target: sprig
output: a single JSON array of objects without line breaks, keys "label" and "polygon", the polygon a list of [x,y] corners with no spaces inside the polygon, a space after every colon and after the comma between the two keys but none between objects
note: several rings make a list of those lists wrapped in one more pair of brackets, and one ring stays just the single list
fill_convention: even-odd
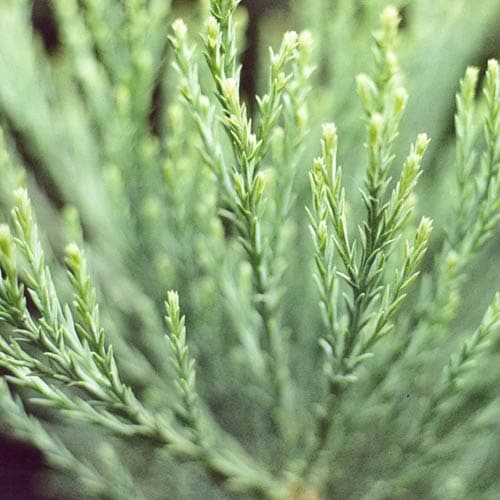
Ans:
[{"label": "sprig", "polygon": [[174,68],[181,77],[179,89],[191,112],[194,117],[197,128],[203,143],[201,150],[205,162],[222,182],[225,187],[230,193],[231,188],[224,156],[221,149],[216,130],[216,107],[202,91],[198,78],[199,69],[195,59],[195,47],[188,44],[187,36],[188,32],[187,27],[182,19],[177,19],[172,25],[173,35],[169,36],[170,43],[174,51],[175,59]]},{"label": "sprig", "polygon": [[432,332],[445,330],[455,315],[459,306],[460,288],[467,271],[467,267],[492,236],[500,220],[499,176],[500,154],[500,79],[497,61],[489,60],[483,87],[484,101],[484,114],[481,120],[483,126],[485,148],[482,152],[478,146],[477,122],[478,106],[474,100],[478,74],[476,68],[468,68],[457,96],[456,132],[457,136],[456,171],[459,191],[456,209],[457,216],[451,224],[450,237],[444,242],[434,278],[434,299],[427,303],[426,312],[419,321],[425,334],[414,338],[419,343],[428,341]]},{"label": "sprig", "polygon": [[[75,321],[69,307],[61,304],[45,260],[26,190],[20,188],[16,193],[17,205],[13,211],[15,238],[3,227],[0,251],[0,267],[2,274],[0,317],[12,327],[17,337],[0,338],[0,365],[8,370],[8,381],[32,391],[37,396],[30,398],[33,403],[55,409],[68,416],[101,426],[115,434],[125,437],[138,436],[170,449],[174,453],[199,460],[211,471],[236,484],[264,491],[274,491],[283,487],[261,469],[236,445],[211,449],[202,445],[194,392],[194,369],[187,357],[184,326],[179,310],[176,293],[168,294],[166,320],[171,332],[169,337],[181,400],[178,415],[184,417],[181,430],[173,423],[168,413],[156,414],[147,409],[136,397],[131,388],[122,382],[111,346],[106,347],[104,333],[98,322],[98,311],[82,252],[74,244],[68,245],[66,261],[70,280],[74,288],[74,305],[79,319]],[[33,317],[23,301],[20,315],[5,312],[15,309],[11,301],[9,280],[20,282],[20,275],[12,267],[14,243],[26,261],[23,271],[23,278],[40,317]],[[42,353],[40,360],[21,347],[19,340],[28,342]],[[83,391],[86,397],[70,391],[76,387]],[[224,457],[232,456],[231,461]]]},{"label": "sprig", "polygon": [[225,210],[224,214],[236,228],[252,270],[255,308],[261,319],[265,345],[270,359],[268,364],[277,400],[281,409],[277,413],[281,428],[286,429],[286,415],[290,413],[290,384],[286,348],[283,334],[277,320],[277,313],[280,296],[273,272],[273,252],[266,243],[266,236],[262,234],[262,217],[266,179],[262,171],[262,162],[270,142],[269,131],[277,122],[282,107],[281,100],[290,75],[284,72],[286,66],[296,58],[298,36],[292,32],[285,34],[279,51],[275,54],[271,52],[269,89],[267,93],[258,100],[259,114],[259,123],[255,131],[245,105],[239,95],[240,70],[236,65],[236,46],[233,14],[239,2],[232,1],[227,5],[219,1],[213,1],[205,39],[206,59],[216,86],[216,94],[223,112],[223,123],[232,146],[235,162],[231,175],[232,190],[234,194],[231,200],[231,210]]},{"label": "sprig", "polygon": [[[364,74],[357,78],[358,92],[364,106],[367,119],[367,136],[368,164],[364,188],[361,192],[366,212],[366,218],[359,228],[360,238],[355,240],[350,236],[347,221],[345,193],[342,184],[342,172],[337,163],[337,134],[334,124],[323,125],[322,156],[315,160],[310,176],[313,196],[313,209],[308,211],[315,249],[316,281],[320,294],[320,305],[326,333],[320,341],[325,353],[325,370],[329,378],[326,408],[317,421],[316,438],[306,470],[315,463],[330,433],[334,410],[346,388],[357,379],[355,369],[371,355],[370,349],[393,329],[392,319],[406,296],[406,291],[418,275],[417,268],[425,253],[432,225],[428,218],[423,218],[416,230],[413,243],[406,242],[402,269],[394,272],[391,282],[385,283],[388,265],[395,243],[412,211],[411,196],[421,171],[421,162],[428,143],[426,134],[419,135],[403,165],[399,180],[388,197],[386,193],[390,181],[389,168],[394,159],[393,144],[398,134],[399,121],[407,99],[406,91],[398,85],[397,62],[392,52],[398,20],[397,11],[388,7],[381,16],[381,28],[375,35],[376,43],[375,48],[376,76],[375,81]],[[345,282],[351,291],[351,297],[344,293],[345,319],[339,314],[337,278]]]},{"label": "sprig", "polygon": [[[383,79],[384,85],[377,88],[367,75],[358,79],[358,92],[362,97],[368,117],[368,164],[365,190],[361,191],[367,213],[366,218],[360,228],[360,240],[351,241],[347,224],[345,193],[342,187],[342,173],[336,160],[337,138],[335,126],[329,123],[323,127],[322,156],[316,160],[311,175],[311,183],[313,194],[313,212],[308,212],[316,248],[317,279],[319,286],[322,305],[329,331],[325,339],[329,346],[328,351],[335,360],[335,371],[340,377],[344,371],[349,375],[356,363],[355,355],[365,354],[362,345],[366,347],[373,344],[380,334],[389,318],[399,306],[404,296],[403,291],[416,276],[415,269],[423,255],[430,230],[430,220],[424,219],[417,230],[414,245],[407,244],[403,269],[395,279],[395,284],[384,289],[381,311],[376,322],[375,331],[363,341],[364,330],[372,324],[373,318],[369,308],[380,299],[383,289],[383,273],[395,242],[412,209],[410,198],[420,173],[422,159],[428,143],[425,133],[420,135],[404,163],[399,180],[385,203],[384,196],[389,181],[388,168],[392,160],[392,144],[397,134],[397,125],[406,100],[406,92],[396,87],[390,94],[383,94],[385,106],[380,111],[374,111],[374,101],[366,97],[370,92],[380,93],[390,86],[390,79]],[[342,327],[337,323],[335,301],[332,295],[337,276],[341,278],[352,289],[352,298],[345,296],[345,303],[347,311],[347,325]],[[382,15],[382,28],[391,33],[395,23],[393,10]],[[343,270],[334,265],[334,251],[338,254]],[[344,364],[356,352],[347,369]],[[392,35],[386,37],[379,33],[383,40],[392,40]],[[391,50],[387,45],[382,44],[385,50]],[[329,235],[329,225],[333,231]]]},{"label": "sprig", "polygon": [[[108,425],[115,430],[119,429],[127,434],[137,432],[149,435],[155,427],[154,420],[136,399],[131,390],[121,381],[111,347],[105,350],[103,332],[93,323],[96,319],[96,309],[88,311],[87,306],[92,305],[92,293],[89,289],[80,253],[74,247],[70,247],[69,263],[72,268],[73,283],[80,287],[78,301],[84,322],[77,327],[69,307],[61,305],[38,236],[38,230],[33,221],[30,202],[26,190],[20,189],[15,192],[17,203],[13,211],[15,237],[10,237],[10,233],[3,227],[3,251],[1,257],[1,267],[5,274],[2,283],[2,295],[3,317],[15,330],[17,337],[32,344],[43,353],[43,360],[35,359],[23,349],[13,336],[9,342],[2,338],[2,365],[12,372],[12,381],[35,390],[40,396],[39,403],[64,409],[91,421]],[[79,398],[71,399],[58,387],[43,380],[40,376],[60,382],[68,387],[73,386],[81,388],[91,399],[105,403],[109,408],[127,414],[132,430],[128,430],[127,423],[104,410],[99,409]],[[12,250],[14,243],[27,264],[22,269],[22,278],[37,310],[38,318],[28,311],[24,297],[13,303],[13,291],[22,289],[21,280],[17,267],[13,268]],[[7,314],[15,305],[19,310],[17,315]]]},{"label": "sprig", "polygon": [[167,295],[167,299],[165,303],[166,313],[165,319],[169,332],[166,338],[170,350],[172,354],[171,362],[176,376],[176,385],[180,400],[180,404],[177,407],[177,416],[194,432],[194,441],[200,445],[204,437],[200,425],[200,418],[198,404],[198,396],[196,392],[195,383],[196,374],[194,360],[190,358],[186,338],[185,317],[180,315],[179,298],[177,293],[173,291],[169,291]]}]

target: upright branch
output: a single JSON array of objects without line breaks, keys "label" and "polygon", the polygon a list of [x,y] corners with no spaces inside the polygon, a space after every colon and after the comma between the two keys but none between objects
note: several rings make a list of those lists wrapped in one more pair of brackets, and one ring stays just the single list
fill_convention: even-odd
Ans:
[{"label": "upright branch", "polygon": [[[425,359],[422,352],[432,352],[447,330],[459,307],[462,283],[466,277],[468,265],[492,236],[500,220],[500,199],[498,193],[500,181],[499,169],[500,133],[500,103],[498,61],[489,60],[482,90],[483,102],[478,104],[477,88],[479,76],[479,69],[472,67],[467,68],[456,97],[455,131],[456,135],[456,152],[455,169],[458,192],[444,242],[435,264],[431,288],[427,290],[420,305],[413,310],[408,321],[408,334],[397,344],[368,389],[370,393],[385,380],[389,372],[401,367],[403,362],[407,363],[409,356],[417,366]],[[484,148],[481,152],[480,141],[481,124],[483,128]]]},{"label": "upright branch", "polygon": [[[499,66],[497,60],[489,60],[482,89],[483,112],[475,99],[478,76],[478,70],[472,67],[468,68],[460,84],[460,90],[456,97],[457,105],[455,124],[457,138],[456,161],[456,170],[458,194],[448,237],[445,241],[440,255],[436,262],[436,270],[433,281],[432,299],[425,303],[425,314],[412,322],[422,330],[422,335],[412,337],[415,350],[424,344],[429,348],[437,338],[436,334],[445,331],[457,312],[460,303],[461,285],[466,275],[468,265],[491,238],[500,221],[500,85]],[[478,145],[480,127],[483,126],[483,151]]]},{"label": "upright branch", "polygon": [[216,96],[220,103],[223,115],[222,121],[234,153],[234,163],[230,175],[232,196],[229,210],[225,210],[224,214],[236,228],[251,268],[255,308],[261,320],[263,335],[262,342],[268,355],[268,368],[277,405],[274,416],[284,434],[291,411],[291,386],[284,335],[278,319],[280,294],[274,273],[274,255],[267,236],[263,234],[261,218],[265,202],[264,193],[267,178],[262,171],[262,163],[270,142],[270,130],[276,125],[282,110],[282,97],[291,74],[285,72],[287,65],[297,57],[298,37],[294,32],[286,33],[278,53],[271,52],[269,89],[265,95],[258,99],[259,119],[255,130],[240,96],[240,70],[237,66],[235,32],[233,21],[233,14],[239,2],[234,0],[214,0],[211,4],[211,16],[208,21],[205,41],[206,57],[216,88]]},{"label": "upright branch", "polygon": [[195,57],[195,46],[188,43],[187,27],[183,20],[177,19],[172,26],[173,33],[169,38],[175,57],[174,68],[181,78],[179,89],[195,121],[198,132],[203,142],[203,146],[200,150],[206,163],[221,183],[227,194],[231,193],[232,188],[225,160],[217,132],[216,107],[203,92],[199,82],[199,69]]},{"label": "upright branch", "polygon": [[[397,61],[393,51],[399,17],[395,8],[387,7],[381,17],[381,27],[374,35],[376,43],[374,48],[376,67],[375,79],[363,74],[357,78],[358,93],[364,106],[367,122],[367,137],[368,163],[362,197],[367,216],[358,228],[360,236],[355,240],[349,233],[341,168],[336,164],[337,138],[335,126],[329,123],[323,127],[322,154],[314,163],[310,176],[313,196],[312,207],[308,212],[315,249],[315,278],[320,294],[320,306],[326,332],[320,341],[325,353],[325,371],[330,377],[324,412],[318,418],[314,442],[306,469],[311,472],[325,446],[331,429],[338,400],[348,386],[356,380],[355,369],[371,355],[370,349],[392,330],[394,316],[404,300],[407,290],[417,277],[417,269],[425,252],[432,225],[430,220],[424,216],[415,231],[413,241],[406,241],[402,258],[402,267],[389,274],[387,263],[413,209],[412,194],[421,171],[421,162],[428,143],[426,135],[420,134],[405,160],[398,181],[391,192],[387,193],[390,181],[389,170],[394,158],[393,145],[398,133],[399,122],[407,99],[406,91],[398,85]],[[338,294],[341,279],[352,294],[344,293],[345,314],[339,313]]]}]

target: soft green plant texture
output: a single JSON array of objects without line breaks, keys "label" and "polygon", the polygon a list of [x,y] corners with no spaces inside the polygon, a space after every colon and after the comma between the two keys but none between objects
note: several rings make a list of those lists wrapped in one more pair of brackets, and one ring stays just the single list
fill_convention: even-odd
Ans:
[{"label": "soft green plant texture", "polygon": [[[259,96],[250,96],[253,112],[240,92],[240,61],[246,18],[238,0],[204,0],[182,20],[167,1],[53,0],[63,48],[49,57],[30,28],[30,1],[4,0],[0,5],[0,212],[0,367],[0,429],[41,449],[49,465],[72,481],[55,483],[55,494],[73,498],[221,499],[226,498],[321,499],[499,498],[500,492],[500,363],[497,226],[500,220],[500,78],[498,61],[490,59],[483,73],[467,65],[500,16],[497,0],[484,0],[472,11],[465,0],[401,2],[406,22],[400,33],[400,11],[382,1],[294,1],[288,19],[303,32],[288,31],[262,59]],[[158,84],[164,97],[154,129],[149,120],[153,93]],[[456,90],[455,137],[448,136],[451,99]],[[263,38],[276,36],[263,20]]]}]

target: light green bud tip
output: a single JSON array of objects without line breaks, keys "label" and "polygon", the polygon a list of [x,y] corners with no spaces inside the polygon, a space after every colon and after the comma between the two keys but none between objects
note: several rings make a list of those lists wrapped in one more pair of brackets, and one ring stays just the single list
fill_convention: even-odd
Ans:
[{"label": "light green bud tip", "polygon": [[383,28],[387,30],[394,30],[398,27],[400,20],[398,9],[392,5],[388,5],[383,9],[381,16],[381,23]]},{"label": "light green bud tip", "polygon": [[173,290],[169,290],[167,293],[167,302],[169,306],[172,310],[178,310],[179,308],[179,297],[177,292]]},{"label": "light green bud tip", "polygon": [[287,77],[285,73],[284,72],[280,72],[277,76],[275,81],[276,83],[276,87],[279,89],[283,89],[286,84],[287,81]]},{"label": "light green bud tip", "polygon": [[466,70],[465,77],[466,93],[468,93],[475,90],[475,89],[477,82],[479,73],[479,69],[477,67],[469,66]]},{"label": "light green bud tip", "polygon": [[71,262],[76,264],[81,262],[82,258],[81,252],[77,244],[75,243],[70,243],[65,247],[65,252],[67,256],[71,261]]},{"label": "light green bud tip", "polygon": [[0,251],[6,256],[10,257],[12,253],[12,239],[10,229],[7,224],[0,224]]},{"label": "light green bud tip", "polygon": [[415,145],[415,151],[421,158],[425,152],[429,143],[430,143],[430,139],[427,135],[426,133],[422,133],[418,134],[417,139]]},{"label": "light green bud tip", "polygon": [[237,82],[235,78],[229,77],[231,78],[226,78],[222,80],[222,84],[221,84],[224,95],[230,102],[236,102],[238,99],[238,86]]},{"label": "light green bud tip", "polygon": [[14,193],[13,193],[15,201],[17,205],[26,205],[28,202],[28,195],[27,191],[24,187],[20,187],[16,189],[15,189]]},{"label": "light green bud tip", "polygon": [[427,241],[432,231],[433,225],[432,219],[428,217],[424,216],[421,220],[418,228],[417,235],[418,239],[421,241]]},{"label": "light green bud tip", "polygon": [[284,46],[284,47],[287,52],[292,52],[297,46],[299,38],[297,33],[294,31],[289,31],[284,34],[283,40]]},{"label": "light green bud tip", "polygon": [[318,171],[318,172],[321,171],[322,161],[323,160],[319,157],[317,157],[313,159],[313,170]]},{"label": "light green bud tip", "polygon": [[460,86],[461,94],[463,95],[465,103],[465,107],[470,109],[473,104],[474,98],[476,93],[477,81],[478,83],[479,69],[476,67],[467,67],[465,75],[463,79],[460,83],[461,87]]},{"label": "light green bud tip", "polygon": [[174,32],[177,39],[181,42],[185,40],[187,32],[187,27],[183,20],[179,18],[174,21],[172,25],[172,28]]},{"label": "light green bud tip", "polygon": [[208,44],[212,46],[216,45],[219,34],[219,26],[217,21],[215,17],[211,16],[210,16],[207,21],[207,36]]},{"label": "light green bud tip", "polygon": [[492,74],[494,78],[498,78],[499,76],[499,64],[497,60],[495,59],[491,59],[489,60],[488,61],[487,68],[487,72]]},{"label": "light green bud tip", "polygon": [[251,150],[252,151],[256,149],[258,143],[256,135],[254,133],[250,133],[247,137],[247,145],[250,151]]},{"label": "light green bud tip", "polygon": [[325,141],[325,145],[328,149],[335,148],[337,143],[337,132],[336,125],[332,122],[323,124],[322,129],[323,140]]}]

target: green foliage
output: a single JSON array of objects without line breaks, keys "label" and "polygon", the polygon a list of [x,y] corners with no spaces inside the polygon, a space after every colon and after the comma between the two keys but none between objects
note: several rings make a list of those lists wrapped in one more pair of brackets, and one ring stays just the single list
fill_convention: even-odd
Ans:
[{"label": "green foliage", "polygon": [[[498,62],[490,57],[484,71],[466,64],[481,57],[479,49],[500,16],[498,2],[487,0],[464,21],[465,0],[400,2],[401,11],[383,1],[295,1],[288,11],[288,20],[304,32],[286,31],[280,42],[262,19],[262,35],[277,43],[259,58],[256,96],[243,96],[241,58],[246,18],[238,0],[201,1],[195,14],[179,18],[183,10],[164,1],[54,0],[52,4],[62,44],[54,54],[47,54],[31,28],[29,1],[6,0],[0,4],[0,319],[0,430],[40,448],[54,473],[77,481],[59,484],[53,495],[75,498],[260,498],[285,499],[497,498],[500,491],[499,388],[500,319],[498,233],[500,217],[500,79]],[[448,131],[452,95],[457,90],[454,135]],[[86,446],[88,436],[99,446]]]}]

